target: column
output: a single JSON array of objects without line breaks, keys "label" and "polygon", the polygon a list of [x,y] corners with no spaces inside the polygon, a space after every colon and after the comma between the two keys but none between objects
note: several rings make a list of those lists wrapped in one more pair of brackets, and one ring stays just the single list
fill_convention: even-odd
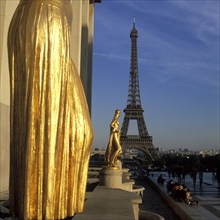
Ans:
[{"label": "column", "polygon": [[8,63],[7,42],[7,38],[9,25],[13,14],[18,4],[19,0],[0,0],[0,169],[1,167],[0,174],[0,192],[7,191],[9,183],[9,163],[10,157],[9,153],[10,145],[10,89],[9,76]]}]

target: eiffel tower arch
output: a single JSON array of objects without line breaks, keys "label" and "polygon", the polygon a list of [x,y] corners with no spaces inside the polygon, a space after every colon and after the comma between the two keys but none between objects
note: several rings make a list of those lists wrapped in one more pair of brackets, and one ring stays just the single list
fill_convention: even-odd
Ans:
[{"label": "eiffel tower arch", "polygon": [[[125,113],[121,129],[121,136],[120,140],[123,148],[128,148],[137,149],[145,153],[149,161],[152,162],[160,156],[154,147],[153,142],[153,138],[149,135],[145,121],[143,113],[144,111],[141,105],[140,91],[139,84],[138,66],[137,47],[138,30],[135,27],[135,19],[134,17],[133,27],[130,33],[131,43],[131,52],[130,65],[129,86],[127,102],[126,108],[124,109],[124,113]],[[138,135],[128,135],[129,124],[131,120],[136,120],[137,124],[138,131]]]}]

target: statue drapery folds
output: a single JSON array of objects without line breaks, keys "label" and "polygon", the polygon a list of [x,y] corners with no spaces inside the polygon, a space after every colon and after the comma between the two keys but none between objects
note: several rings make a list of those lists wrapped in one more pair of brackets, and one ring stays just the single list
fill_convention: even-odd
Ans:
[{"label": "statue drapery folds", "polygon": [[11,122],[10,147],[10,182],[9,186],[10,208],[12,214],[22,219],[62,219],[68,216],[72,216],[83,209],[91,144],[93,135],[87,104],[81,82],[76,69],[70,57],[70,29],[72,16],[70,0],[21,0],[16,10],[11,22],[8,35],[8,46],[11,92],[11,113],[10,118]]}]

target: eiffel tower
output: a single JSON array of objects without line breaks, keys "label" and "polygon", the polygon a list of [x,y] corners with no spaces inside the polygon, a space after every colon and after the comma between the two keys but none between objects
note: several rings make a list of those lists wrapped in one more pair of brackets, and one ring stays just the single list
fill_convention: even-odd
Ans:
[{"label": "eiffel tower", "polygon": [[[150,162],[154,161],[158,157],[158,153],[154,147],[152,138],[149,134],[146,126],[143,114],[144,111],[141,105],[140,91],[139,84],[138,68],[137,45],[138,32],[135,26],[135,19],[134,17],[133,27],[130,33],[131,43],[131,49],[130,68],[130,72],[129,89],[128,94],[127,105],[124,110],[125,116],[122,124],[120,141],[123,148],[128,148],[137,149],[145,153],[147,157]],[[127,135],[128,131],[129,123],[132,120],[136,120],[137,122],[138,131],[139,135]]]}]

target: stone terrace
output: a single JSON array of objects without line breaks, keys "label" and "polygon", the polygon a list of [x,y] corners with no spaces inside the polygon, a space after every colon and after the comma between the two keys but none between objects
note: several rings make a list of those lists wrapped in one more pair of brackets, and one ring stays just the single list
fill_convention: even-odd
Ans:
[{"label": "stone terrace", "polygon": [[154,175],[147,178],[148,183],[157,190],[157,191],[160,195],[170,206],[181,219],[186,220],[219,220],[220,218],[220,187],[215,183],[212,184],[210,181],[206,182],[204,181],[202,187],[200,187],[198,181],[197,183],[195,187],[194,187],[191,179],[190,178],[186,179],[185,183],[184,184],[190,189],[192,197],[197,200],[199,201],[199,202],[198,206],[192,206],[194,207],[189,206],[182,202],[182,203],[176,201],[171,197],[167,191],[166,186],[166,181],[164,185],[161,185],[157,183],[157,179],[160,173],[154,173]]}]

